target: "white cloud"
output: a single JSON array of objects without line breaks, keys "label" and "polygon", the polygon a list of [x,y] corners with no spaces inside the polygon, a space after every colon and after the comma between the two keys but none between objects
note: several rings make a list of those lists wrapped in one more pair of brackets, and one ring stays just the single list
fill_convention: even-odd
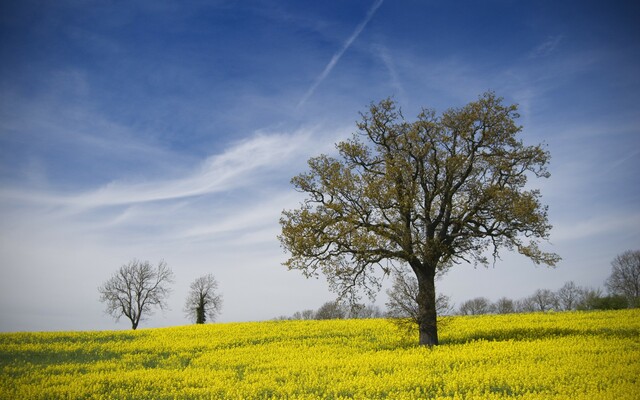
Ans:
[{"label": "white cloud", "polygon": [[0,197],[11,198],[16,200],[55,206],[59,206],[82,210],[98,207],[104,207],[178,199],[229,190],[236,187],[247,185],[263,177],[269,171],[281,166],[300,154],[308,152],[306,146],[309,142],[309,132],[301,131],[291,134],[263,134],[259,133],[248,139],[237,143],[223,153],[209,157],[194,171],[187,175],[177,179],[160,180],[151,182],[135,182],[115,181],[99,188],[84,193],[69,195],[36,192],[7,188],[0,190]]}]

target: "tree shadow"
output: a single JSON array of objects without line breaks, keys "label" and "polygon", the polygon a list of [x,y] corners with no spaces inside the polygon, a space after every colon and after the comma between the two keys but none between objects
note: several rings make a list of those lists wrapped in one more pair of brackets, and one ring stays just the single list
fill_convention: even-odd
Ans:
[{"label": "tree shadow", "polygon": [[459,337],[445,337],[440,342],[441,345],[447,345],[462,344],[480,340],[493,341],[531,341],[573,336],[584,336],[586,335],[603,339],[637,337],[640,335],[639,329],[620,327],[622,328],[584,328],[578,329],[554,327],[530,327],[526,328],[516,327],[500,329],[499,328],[488,331],[477,331],[467,335]]}]

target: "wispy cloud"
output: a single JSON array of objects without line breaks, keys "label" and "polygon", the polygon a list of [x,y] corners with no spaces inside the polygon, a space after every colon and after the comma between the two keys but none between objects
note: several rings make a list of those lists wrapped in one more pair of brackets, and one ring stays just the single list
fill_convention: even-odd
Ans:
[{"label": "wispy cloud", "polygon": [[307,100],[311,97],[317,88],[330,73],[342,56],[357,38],[371,19],[377,10],[382,4],[384,0],[377,0],[369,10],[365,18],[356,28],[352,34],[344,43],[340,50],[335,53],[320,75],[316,79],[312,86],[308,90],[300,101],[297,106],[298,108],[305,104]]},{"label": "wispy cloud", "polygon": [[115,181],[96,189],[84,193],[68,195],[7,188],[0,189],[0,197],[26,202],[83,210],[99,207],[118,206],[167,200],[173,200],[223,191],[247,184],[273,169],[282,165],[298,154],[308,141],[309,133],[305,131],[300,131],[293,134],[263,134],[259,133],[248,139],[235,144],[224,152],[207,158],[196,170],[180,178],[147,182],[135,182]]},{"label": "wispy cloud", "polygon": [[547,56],[554,52],[562,41],[564,36],[558,35],[556,36],[550,36],[543,42],[532,50],[529,54],[529,58],[535,58]]},{"label": "wispy cloud", "polygon": [[400,79],[394,62],[388,50],[385,46],[381,45],[374,46],[374,50],[378,56],[383,62],[389,74],[391,86],[392,86],[395,92],[394,94],[400,97],[402,102],[405,102],[406,93]]}]

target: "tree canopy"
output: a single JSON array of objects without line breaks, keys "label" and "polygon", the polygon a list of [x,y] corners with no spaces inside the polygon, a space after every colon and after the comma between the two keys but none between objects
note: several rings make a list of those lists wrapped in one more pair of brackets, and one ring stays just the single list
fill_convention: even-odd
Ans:
[{"label": "tree canopy", "polygon": [[323,155],[308,160],[309,170],[294,177],[291,183],[307,196],[298,209],[284,211],[281,219],[282,233],[279,237],[283,248],[291,254],[285,264],[288,268],[302,271],[307,276],[326,275],[332,289],[343,295],[352,294],[361,287],[370,295],[379,289],[380,277],[377,271],[390,272],[389,263],[407,264],[415,274],[419,285],[419,327],[421,344],[437,345],[435,274],[459,262],[489,263],[487,252],[495,258],[501,249],[516,250],[538,264],[554,265],[560,258],[555,254],[541,251],[539,241],[547,239],[551,228],[539,190],[526,188],[528,177],[549,177],[547,169],[549,154],[542,145],[526,146],[518,136],[522,129],[514,121],[519,117],[516,105],[504,105],[502,100],[490,91],[464,107],[450,109],[438,116],[434,110],[424,108],[414,122],[407,121],[392,99],[387,99],[371,106],[357,125],[358,130],[350,139],[337,143],[338,157]]}]

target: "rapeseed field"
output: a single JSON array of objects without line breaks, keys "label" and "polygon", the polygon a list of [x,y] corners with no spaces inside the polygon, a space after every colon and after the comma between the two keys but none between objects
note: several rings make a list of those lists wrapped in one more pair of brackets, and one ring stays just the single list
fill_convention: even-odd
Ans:
[{"label": "rapeseed field", "polygon": [[398,329],[391,322],[381,319],[367,320],[293,321],[215,324],[132,331],[36,333],[0,334],[0,399],[383,399],[640,399],[640,310],[546,313],[449,317],[440,322],[441,345],[430,349],[416,346],[417,338]]}]

